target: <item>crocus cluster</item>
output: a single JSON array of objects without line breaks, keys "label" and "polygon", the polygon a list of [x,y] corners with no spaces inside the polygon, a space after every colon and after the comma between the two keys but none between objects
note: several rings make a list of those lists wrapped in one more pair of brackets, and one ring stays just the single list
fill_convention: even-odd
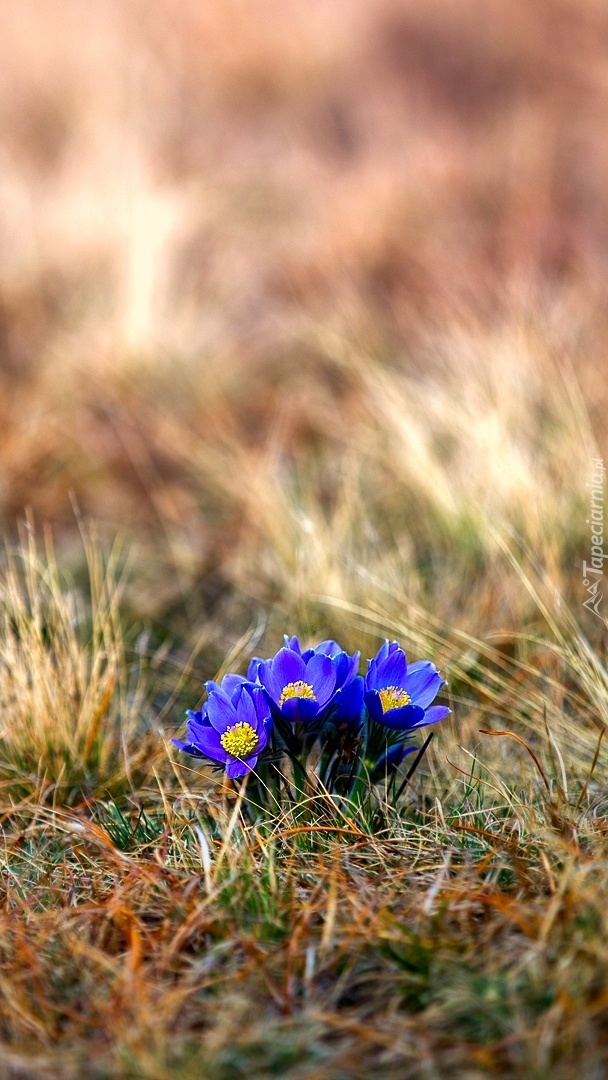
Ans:
[{"label": "crocus cluster", "polygon": [[206,682],[207,697],[200,709],[186,713],[189,717],[186,740],[172,739],[179,750],[224,768],[230,780],[252,773],[265,776],[269,767],[280,774],[282,757],[290,758],[291,767],[305,776],[312,748],[316,745],[314,772],[328,790],[348,795],[363,774],[372,784],[396,771],[406,755],[418,749],[412,744],[413,732],[442,720],[450,711],[447,706],[432,704],[445,682],[431,661],[418,661],[408,666],[404,650],[395,642],[385,641],[374,658],[368,661],[365,676],[359,675],[360,653],[348,654],[332,639],[303,650],[298,637],[285,637],[283,646],[271,659],[252,659],[246,676],[228,674],[219,682]]}]

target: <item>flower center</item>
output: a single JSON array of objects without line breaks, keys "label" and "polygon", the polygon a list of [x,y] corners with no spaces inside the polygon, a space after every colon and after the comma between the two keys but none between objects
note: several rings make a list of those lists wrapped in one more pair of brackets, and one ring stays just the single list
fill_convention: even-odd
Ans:
[{"label": "flower center", "polygon": [[248,757],[253,753],[259,742],[258,736],[251,725],[245,722],[238,722],[227,729],[220,737],[222,748],[235,757],[243,759]]},{"label": "flower center", "polygon": [[306,698],[313,701],[317,701],[312,686],[300,680],[288,684],[284,687],[279,700],[279,706],[281,706],[287,701],[293,698]]},{"label": "flower center", "polygon": [[382,707],[383,713],[398,708],[400,708],[410,703],[411,699],[407,692],[400,688],[395,686],[389,686],[379,690],[379,695]]}]

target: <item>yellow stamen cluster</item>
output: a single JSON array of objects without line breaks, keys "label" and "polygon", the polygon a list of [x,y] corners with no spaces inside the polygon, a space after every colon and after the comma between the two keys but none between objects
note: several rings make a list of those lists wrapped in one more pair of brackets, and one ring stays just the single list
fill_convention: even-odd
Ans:
[{"label": "yellow stamen cluster", "polygon": [[316,698],[312,686],[302,681],[296,681],[286,685],[281,694],[279,701],[279,706],[281,706],[288,700],[295,698],[305,698],[316,702]]},{"label": "yellow stamen cluster", "polygon": [[234,757],[243,759],[249,757],[255,750],[259,742],[258,736],[251,725],[245,722],[238,722],[227,729],[220,737],[220,741],[223,748]]},{"label": "yellow stamen cluster", "polygon": [[398,708],[400,708],[410,703],[411,699],[407,692],[402,689],[395,686],[388,686],[378,691],[382,707],[383,713]]}]

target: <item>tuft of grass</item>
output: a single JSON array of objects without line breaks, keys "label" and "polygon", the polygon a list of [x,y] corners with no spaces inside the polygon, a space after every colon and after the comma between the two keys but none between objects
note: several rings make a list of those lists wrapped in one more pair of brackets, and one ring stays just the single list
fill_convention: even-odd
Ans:
[{"label": "tuft of grass", "polygon": [[125,660],[125,645],[119,608],[123,585],[117,577],[118,555],[112,555],[105,566],[98,547],[85,538],[88,575],[86,592],[64,578],[59,571],[49,536],[42,554],[31,527],[22,546],[8,551],[0,575],[0,602],[4,613],[0,627],[0,710],[3,720],[0,762],[0,787],[6,799],[32,798],[42,803],[66,803],[107,792],[127,791],[146,774],[152,760],[158,756],[158,737],[152,729],[148,690],[143,671]]}]

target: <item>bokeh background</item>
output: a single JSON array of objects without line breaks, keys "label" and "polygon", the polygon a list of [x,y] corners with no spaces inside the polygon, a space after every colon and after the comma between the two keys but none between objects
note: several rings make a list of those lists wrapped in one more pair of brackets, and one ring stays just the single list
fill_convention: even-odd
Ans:
[{"label": "bokeh background", "polygon": [[[539,613],[504,552],[506,542],[580,608],[590,457],[605,453],[608,244],[608,10],[602,0],[359,0],[221,0],[128,0],[4,0],[0,41],[0,511],[5,532],[15,534],[20,520],[51,524],[64,567],[78,575],[80,518],[94,522],[108,544],[118,532],[132,551],[129,602],[136,617],[210,649],[217,662],[254,625],[344,631],[346,608],[391,616],[415,609],[466,633],[529,628]],[[587,633],[599,635],[602,621],[590,618]]]}]

